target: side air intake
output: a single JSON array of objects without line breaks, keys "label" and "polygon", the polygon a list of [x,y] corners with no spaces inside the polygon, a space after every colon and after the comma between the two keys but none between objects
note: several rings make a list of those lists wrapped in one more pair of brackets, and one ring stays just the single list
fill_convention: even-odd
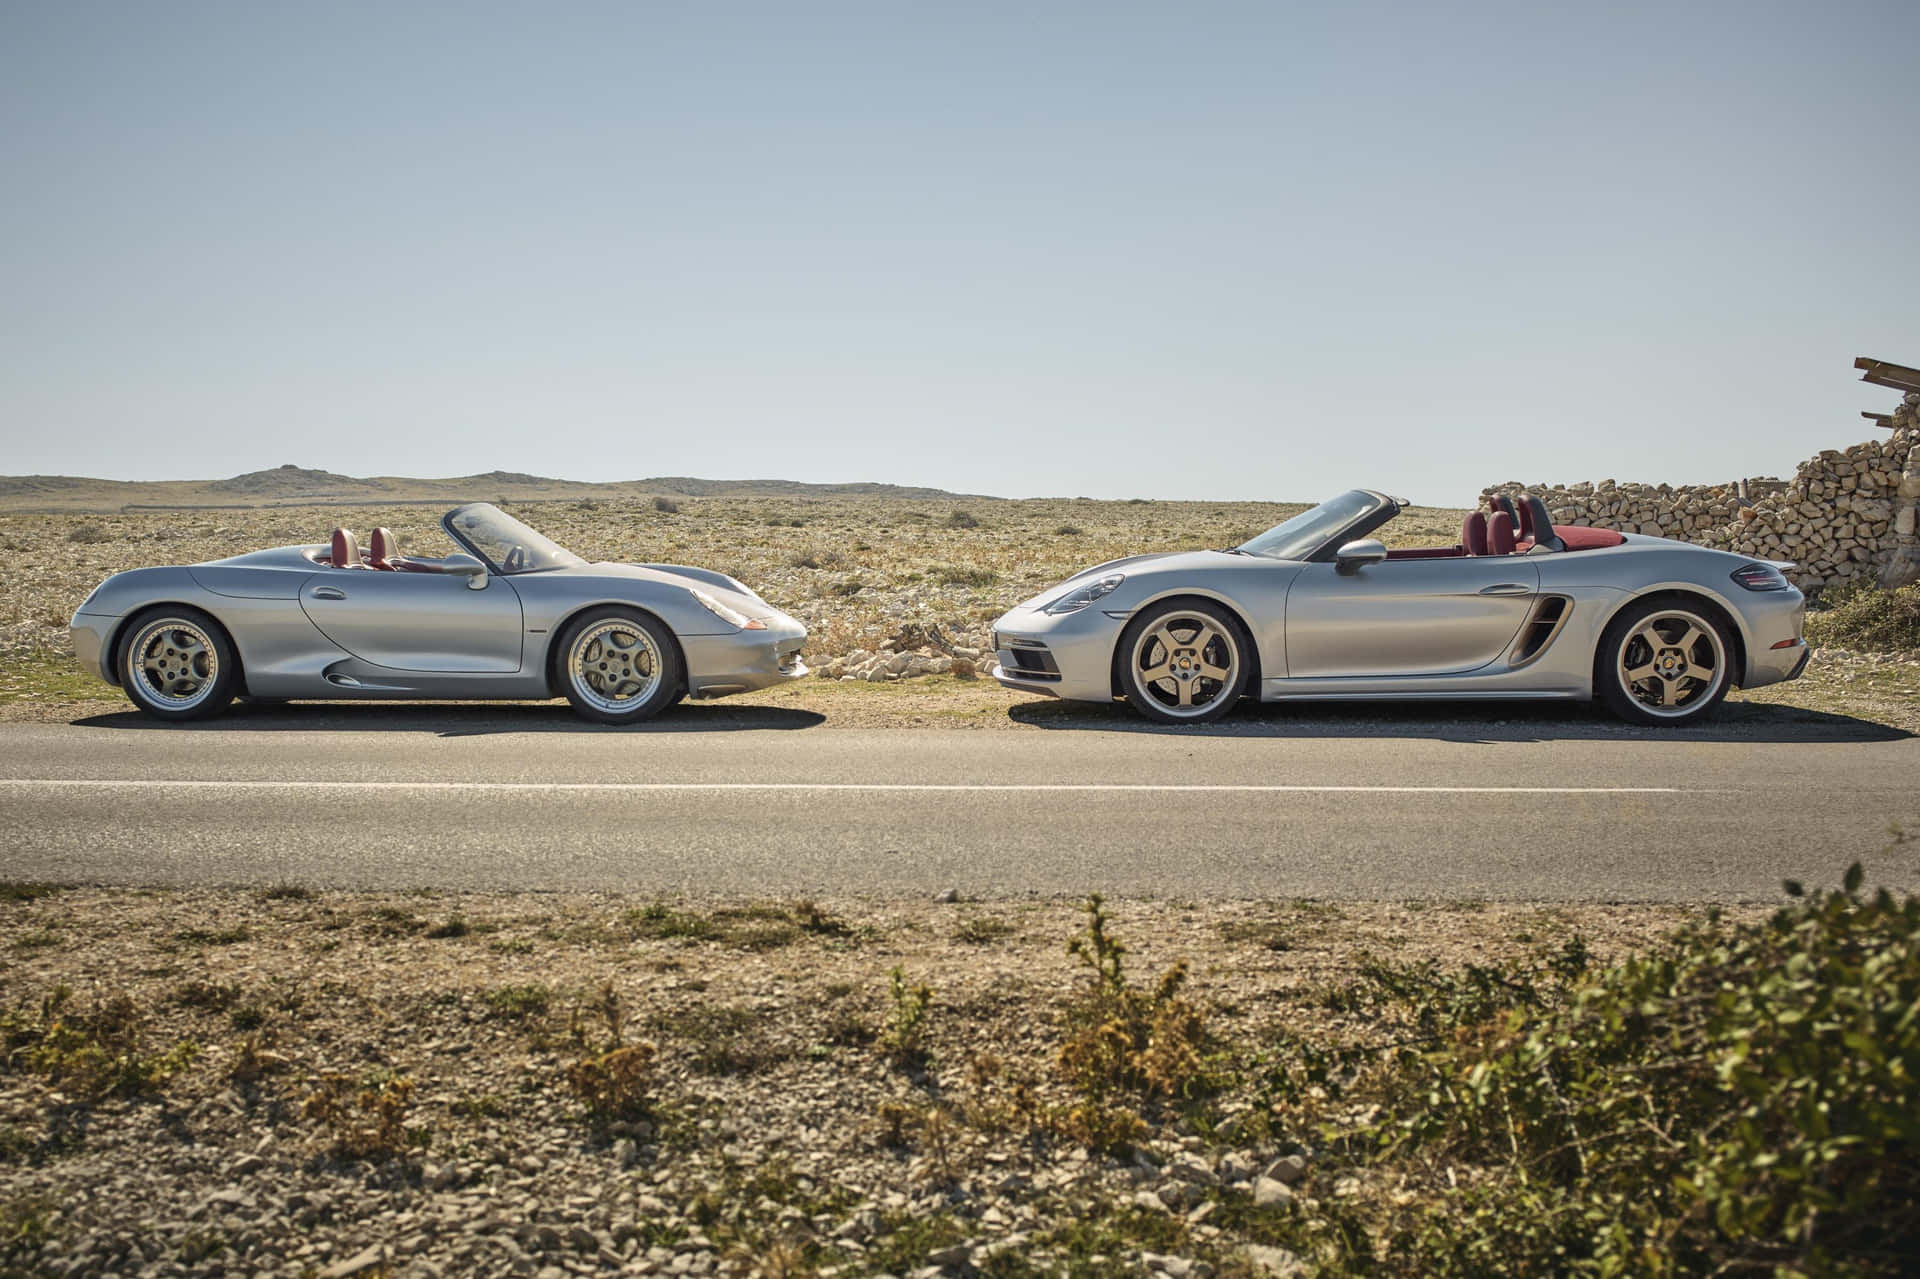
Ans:
[{"label": "side air intake", "polygon": [[1511,666],[1517,668],[1525,665],[1536,659],[1550,644],[1564,624],[1571,610],[1571,602],[1567,597],[1545,596],[1537,603],[1532,614],[1522,629],[1511,659]]}]

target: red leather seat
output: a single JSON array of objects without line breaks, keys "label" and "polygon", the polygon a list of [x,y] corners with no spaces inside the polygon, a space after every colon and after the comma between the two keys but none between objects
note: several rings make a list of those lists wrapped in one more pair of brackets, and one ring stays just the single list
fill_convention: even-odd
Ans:
[{"label": "red leather seat", "polygon": [[1513,554],[1516,548],[1516,541],[1513,521],[1505,511],[1497,511],[1487,520],[1488,532],[1489,555],[1506,555]]},{"label": "red leather seat", "polygon": [[373,570],[396,571],[398,566],[394,561],[399,558],[397,539],[386,527],[377,527],[370,531],[366,562]]},{"label": "red leather seat", "polygon": [[1481,512],[1475,511],[1469,513],[1463,522],[1461,538],[1463,548],[1468,556],[1483,556],[1489,553],[1487,517]]},{"label": "red leather seat", "polygon": [[362,562],[356,538],[352,531],[343,527],[337,527],[332,531],[331,540],[330,561],[333,567],[345,569],[366,569],[367,565]]}]

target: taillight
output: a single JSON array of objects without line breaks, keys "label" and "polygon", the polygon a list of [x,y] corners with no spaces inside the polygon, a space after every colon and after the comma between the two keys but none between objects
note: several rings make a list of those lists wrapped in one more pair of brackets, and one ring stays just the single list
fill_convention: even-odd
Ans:
[{"label": "taillight", "polygon": [[1780,570],[1769,564],[1755,563],[1736,569],[1731,575],[1732,580],[1744,588],[1753,591],[1767,592],[1784,591],[1790,588],[1790,584]]}]

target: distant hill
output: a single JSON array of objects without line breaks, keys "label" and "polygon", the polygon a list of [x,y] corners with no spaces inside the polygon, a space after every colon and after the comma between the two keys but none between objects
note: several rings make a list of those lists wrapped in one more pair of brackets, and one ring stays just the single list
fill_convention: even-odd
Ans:
[{"label": "distant hill", "polygon": [[707,497],[867,497],[925,499],[980,499],[980,495],[956,494],[940,489],[875,483],[813,484],[787,480],[712,480],[689,477],[661,477],[604,483],[574,481],[497,470],[475,475],[438,479],[395,477],[355,477],[291,464],[216,480],[135,482],[64,476],[0,476],[0,512],[110,512],[126,509],[229,509],[273,506],[457,502],[500,499],[516,501],[662,496]]}]

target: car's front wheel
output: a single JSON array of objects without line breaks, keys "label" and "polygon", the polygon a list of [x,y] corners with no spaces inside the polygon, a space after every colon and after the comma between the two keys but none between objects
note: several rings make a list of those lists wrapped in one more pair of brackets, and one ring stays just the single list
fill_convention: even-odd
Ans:
[{"label": "car's front wheel", "polygon": [[120,646],[118,674],[122,688],[137,708],[154,718],[175,722],[208,718],[222,713],[232,701],[236,685],[237,659],[225,631],[212,618],[196,609],[176,607],[147,610],[128,623],[125,642]]},{"label": "car's front wheel", "polygon": [[1246,691],[1251,672],[1250,646],[1237,620],[1219,606],[1199,601],[1170,603],[1150,609],[1132,621],[1122,635],[1118,650],[1121,689],[1131,705],[1146,717],[1165,723],[1205,723],[1224,717]]},{"label": "car's front wheel", "polygon": [[594,722],[621,725],[644,722],[679,699],[685,681],[678,649],[665,625],[632,609],[598,609],[574,621],[562,636],[559,652],[559,672],[562,689],[577,715]]},{"label": "car's front wheel", "polygon": [[1719,623],[1689,602],[1653,600],[1630,606],[1610,623],[1602,638],[1594,674],[1601,699],[1619,717],[1638,724],[1672,726],[1695,722],[1709,713],[1725,696],[1731,685],[1730,655],[1733,650]]}]

